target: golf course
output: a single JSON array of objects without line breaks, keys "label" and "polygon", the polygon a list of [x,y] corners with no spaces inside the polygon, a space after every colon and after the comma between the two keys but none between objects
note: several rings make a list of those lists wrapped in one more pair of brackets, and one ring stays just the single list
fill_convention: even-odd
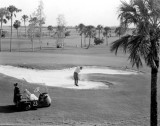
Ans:
[{"label": "golf course", "polygon": [[107,0],[61,0],[57,1],[51,0],[6,0],[1,2],[0,13],[0,126],[95,126],[160,126],[160,74],[159,70],[160,58],[160,0],[117,0],[111,1]]},{"label": "golf course", "polygon": [[[54,47],[50,48],[43,48],[32,53],[29,48],[24,51],[20,50],[15,50],[11,52],[3,51],[0,54],[0,67],[4,70],[8,69],[9,71],[4,74],[2,71],[0,74],[0,100],[1,98],[0,107],[0,124],[11,125],[53,125],[70,126],[70,125],[83,126],[145,126],[149,125],[150,101],[150,69],[144,65],[141,69],[132,68],[128,59],[128,55],[119,50],[117,55],[110,52],[110,45],[107,46],[104,44],[92,46],[88,49],[76,47],[80,42],[80,37],[77,37],[76,41],[71,39],[72,46],[66,44],[66,47],[62,48],[58,48]],[[52,100],[51,107],[39,108],[37,110],[21,111],[16,110],[13,103],[13,99],[14,83],[19,83],[20,88],[22,91],[25,87],[31,92],[38,96],[38,94],[34,93],[34,88],[39,87],[43,92],[47,88],[49,94]],[[25,70],[35,70],[41,72],[48,70],[55,71],[53,75],[54,78],[65,75],[65,69],[73,69],[77,66],[83,66],[82,72],[80,74],[79,88],[74,85],[74,81],[71,73],[69,83],[72,88],[65,88],[63,81],[54,81],[50,86],[38,84],[45,81],[46,76],[53,77],[50,75],[42,74],[39,78],[34,76],[27,71],[20,74],[21,78],[17,77],[16,74],[20,69]],[[88,73],[83,73],[87,68],[91,68],[96,66],[97,68],[115,70],[126,72],[133,72],[133,74],[120,74],[122,73],[113,74],[112,72],[108,73],[102,73],[91,71]],[[101,88],[81,88],[81,83],[85,81],[86,77],[87,77],[88,84],[93,82],[93,85],[100,82],[106,85]],[[26,74],[31,77],[34,83],[28,82]],[[114,40],[119,39],[115,37],[109,39],[109,45]],[[57,69],[63,72],[56,74]],[[158,93],[158,102],[160,102],[160,96]],[[158,84],[158,91],[160,90],[160,86]],[[26,77],[26,82],[22,78]],[[88,85],[86,81],[84,85]],[[10,73],[13,73],[11,77]],[[58,84],[62,86],[57,86]],[[160,117],[158,121],[160,122]]]}]

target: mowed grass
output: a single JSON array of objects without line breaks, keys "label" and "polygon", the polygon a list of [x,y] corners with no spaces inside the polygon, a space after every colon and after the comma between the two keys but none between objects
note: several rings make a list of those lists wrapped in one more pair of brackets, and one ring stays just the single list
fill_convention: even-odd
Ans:
[{"label": "mowed grass", "polygon": [[[98,80],[102,79],[104,81],[113,83],[110,89],[92,90],[77,90],[60,88],[52,87],[48,87],[49,93],[52,99],[52,105],[48,108],[40,108],[37,110],[26,111],[18,112],[13,109],[13,83],[18,82],[24,82],[21,80],[17,80],[17,79],[0,74],[0,100],[1,98],[0,107],[0,124],[11,124],[20,125],[24,124],[31,125],[58,125],[67,126],[72,125],[79,126],[83,125],[84,126],[90,125],[95,126],[95,125],[110,126],[149,126],[150,98],[150,69],[144,65],[144,67],[138,70],[143,72],[138,75],[97,75],[89,76],[94,80]],[[128,60],[128,55],[129,54],[125,55],[120,51],[117,56],[110,52],[110,46],[105,46],[105,44],[97,46],[92,46],[88,49],[82,48],[76,46],[78,43],[80,46],[80,37],[75,39],[77,40],[72,39],[68,40],[67,46],[63,49],[58,49],[54,47],[43,48],[42,50],[37,50],[34,52],[30,52],[30,50],[22,51],[15,50],[12,52],[8,52],[4,51],[0,53],[0,65],[9,65],[32,68],[37,69],[61,69],[75,66],[79,65],[84,66],[96,65],[97,66],[107,66],[116,69],[120,69],[131,68],[137,70],[136,68],[132,68]],[[30,91],[33,92],[33,90],[37,85],[33,84],[29,84],[25,83]],[[158,85],[158,102],[160,102],[160,86]],[[110,38],[109,43],[111,43],[114,38]],[[72,43],[70,47],[68,42]],[[158,83],[160,82],[158,78]],[[160,117],[159,122],[160,124]]]}]

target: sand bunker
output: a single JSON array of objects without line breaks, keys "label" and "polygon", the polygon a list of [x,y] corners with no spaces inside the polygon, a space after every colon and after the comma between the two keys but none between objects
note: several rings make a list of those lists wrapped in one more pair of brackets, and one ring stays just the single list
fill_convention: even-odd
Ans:
[{"label": "sand bunker", "polygon": [[[97,82],[89,81],[86,79],[82,79],[79,81],[79,85],[78,87],[74,85],[73,74],[75,68],[72,68],[60,70],[39,70],[23,68],[16,67],[10,66],[6,66],[0,65],[0,73],[13,77],[18,79],[22,79],[24,78],[27,82],[34,83],[44,83],[49,86],[61,87],[63,88],[82,89],[98,89],[103,87],[108,88],[105,84],[101,82]],[[139,74],[135,71],[127,71],[110,69],[106,67],[95,67],[97,66],[87,67],[88,66],[84,67],[80,74],[81,78],[83,78],[83,75],[92,74],[92,73],[109,74],[113,74],[111,75],[120,74],[124,75],[135,74]]]}]

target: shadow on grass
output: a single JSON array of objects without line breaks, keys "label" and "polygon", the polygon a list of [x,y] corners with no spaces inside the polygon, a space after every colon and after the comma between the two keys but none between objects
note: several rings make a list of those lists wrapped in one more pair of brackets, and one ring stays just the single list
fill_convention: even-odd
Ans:
[{"label": "shadow on grass", "polygon": [[[7,105],[3,106],[0,106],[0,113],[10,113],[21,112],[25,111],[25,110],[17,108],[16,107],[15,105]],[[33,108],[32,110],[34,110]]]},{"label": "shadow on grass", "polygon": [[[19,108],[15,108],[17,107],[14,105],[7,105],[3,106],[0,106],[0,113],[11,113],[20,112],[24,112],[27,111]],[[39,106],[35,109],[31,109],[28,111],[34,111],[38,109],[39,108],[45,108],[50,106]]]},{"label": "shadow on grass", "polygon": [[0,113],[10,113],[19,112],[19,111],[16,107],[15,105],[7,105],[3,106],[0,106]]}]

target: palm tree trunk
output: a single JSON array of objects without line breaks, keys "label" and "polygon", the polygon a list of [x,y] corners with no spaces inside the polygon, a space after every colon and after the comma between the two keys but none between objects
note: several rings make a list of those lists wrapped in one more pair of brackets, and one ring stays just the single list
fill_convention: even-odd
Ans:
[{"label": "palm tree trunk", "polygon": [[2,32],[2,28],[3,22],[3,18],[1,18],[1,23],[0,36],[0,53],[1,51],[1,44]]},{"label": "palm tree trunk", "polygon": [[106,34],[106,44],[108,47],[108,36]]},{"label": "palm tree trunk", "polygon": [[33,38],[31,38],[32,46],[32,52],[34,52],[34,45]]},{"label": "palm tree trunk", "polygon": [[99,31],[99,40],[100,38],[100,29]]},{"label": "palm tree trunk", "polygon": [[26,27],[25,22],[24,20],[25,32],[25,38],[26,36]]},{"label": "palm tree trunk", "polygon": [[81,36],[81,49],[82,47],[82,34]]},{"label": "palm tree trunk", "polygon": [[[40,50],[42,49],[42,40],[41,40],[41,37],[42,37],[42,24],[40,23],[40,38],[39,38],[39,41],[40,41]],[[41,17],[40,17],[40,20],[41,20]],[[41,12],[40,12],[41,13]],[[40,16],[41,16],[41,15]]]},{"label": "palm tree trunk", "polygon": [[91,37],[89,37],[89,43],[86,49],[89,49],[90,45]]},{"label": "palm tree trunk", "polygon": [[0,53],[1,51],[1,41],[2,33],[2,29],[0,29]]},{"label": "palm tree trunk", "polygon": [[84,36],[84,47],[86,47],[86,36]]},{"label": "palm tree trunk", "polygon": [[17,29],[17,39],[18,37],[18,27]]},{"label": "palm tree trunk", "polygon": [[1,23],[0,36],[0,53],[1,51],[1,43],[2,31],[3,19],[1,17]]},{"label": "palm tree trunk", "polygon": [[1,17],[1,29],[2,31],[3,20]]},{"label": "palm tree trunk", "polygon": [[[158,68],[152,68],[151,71],[151,99],[150,114],[150,122],[151,124],[149,125],[153,126],[157,126],[157,82]],[[159,61],[158,62],[159,64]]]},{"label": "palm tree trunk", "polygon": [[12,44],[11,46],[12,38],[12,13],[11,15],[11,30],[10,43],[10,53],[11,51],[12,46],[11,48]]}]

